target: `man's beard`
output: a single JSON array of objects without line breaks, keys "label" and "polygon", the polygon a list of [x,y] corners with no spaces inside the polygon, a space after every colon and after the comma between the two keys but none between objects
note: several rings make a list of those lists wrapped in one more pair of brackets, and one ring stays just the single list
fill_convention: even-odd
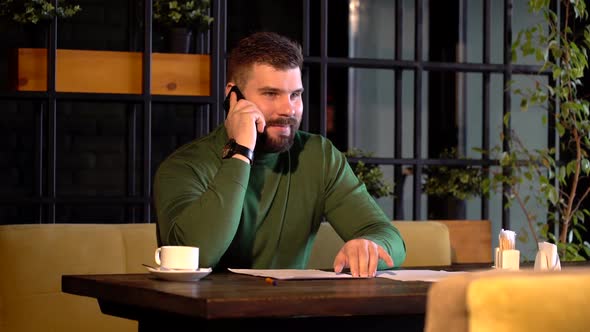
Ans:
[{"label": "man's beard", "polygon": [[[292,146],[294,139],[295,134],[299,127],[299,123],[296,118],[292,117],[287,118],[281,118],[269,121],[267,121],[263,133],[258,135],[255,150],[259,152],[268,153],[280,153],[288,150]],[[289,136],[270,137],[268,134],[267,129],[269,126],[276,125],[284,125],[286,124],[290,126],[290,131]]]}]

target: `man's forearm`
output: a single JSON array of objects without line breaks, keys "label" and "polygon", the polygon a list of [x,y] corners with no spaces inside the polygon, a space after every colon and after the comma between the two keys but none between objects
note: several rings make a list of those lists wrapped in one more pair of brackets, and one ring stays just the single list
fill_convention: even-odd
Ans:
[{"label": "man's forearm", "polygon": [[[195,246],[201,248],[201,261],[203,266],[214,266],[228,248],[234,236],[239,225],[248,176],[247,170],[241,171],[235,169],[243,166],[241,160],[228,160],[226,167],[222,166],[208,184],[204,183],[190,182],[192,178],[188,176],[182,176],[183,173],[166,171],[159,174],[155,188],[158,211],[158,225],[162,244]],[[168,177],[167,174],[175,174]]]}]

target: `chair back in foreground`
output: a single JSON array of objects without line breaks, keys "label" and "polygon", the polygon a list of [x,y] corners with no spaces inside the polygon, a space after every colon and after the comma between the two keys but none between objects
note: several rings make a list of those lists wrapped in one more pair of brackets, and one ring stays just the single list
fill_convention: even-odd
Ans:
[{"label": "chair back in foreground", "polygon": [[551,332],[555,331],[574,332],[588,331],[590,324],[590,268],[571,268],[567,270],[551,272],[537,272],[529,270],[513,271],[493,271],[474,272],[451,276],[434,283],[429,290],[427,302],[425,332],[445,332],[449,331],[460,332]]},{"label": "chair back in foreground", "polygon": [[102,314],[95,299],[61,293],[61,276],[67,274],[146,273],[145,268],[140,264],[153,262],[153,254],[156,247],[155,224],[51,224],[5,225],[0,226],[0,259],[3,263],[0,285],[0,331],[17,332],[57,331],[62,332],[84,331],[89,332],[108,331],[112,332],[137,331],[137,322]]},{"label": "chair back in foreground", "polygon": [[[444,224],[434,221],[393,221],[392,223],[400,232],[405,242],[407,255],[406,259],[402,266],[407,267],[434,266],[447,266],[451,264],[451,251],[450,238],[448,229]],[[307,267],[317,269],[332,269],[334,259],[344,242],[328,222],[323,222],[319,228]]]}]

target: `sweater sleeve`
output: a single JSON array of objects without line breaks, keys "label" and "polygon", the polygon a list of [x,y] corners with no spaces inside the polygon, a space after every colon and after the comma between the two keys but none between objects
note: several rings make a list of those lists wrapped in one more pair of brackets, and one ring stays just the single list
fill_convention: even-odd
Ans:
[{"label": "sweater sleeve", "polygon": [[200,247],[200,265],[206,267],[215,267],[231,243],[239,226],[243,202],[249,177],[250,165],[236,158],[222,159],[210,149],[199,148],[197,149],[186,149],[173,155],[163,162],[156,173],[154,185],[154,196],[158,219],[159,245],[184,245]]},{"label": "sweater sleeve", "polygon": [[[363,238],[371,240],[385,249],[392,258],[396,267],[402,264],[406,256],[405,244],[398,230],[392,225],[390,220],[366,189],[365,185],[355,175],[343,154],[330,144],[325,149],[326,162],[325,187],[325,211],[326,217],[338,234],[346,241],[356,238]],[[383,269],[389,268],[381,259],[378,268]]]}]

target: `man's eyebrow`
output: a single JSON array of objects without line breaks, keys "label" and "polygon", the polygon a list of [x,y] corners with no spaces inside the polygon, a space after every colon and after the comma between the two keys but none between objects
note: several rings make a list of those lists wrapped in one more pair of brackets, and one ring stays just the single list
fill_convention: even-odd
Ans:
[{"label": "man's eyebrow", "polygon": [[257,90],[260,92],[270,92],[279,93],[283,92],[296,93],[302,93],[304,92],[304,88],[300,88],[293,91],[289,91],[277,88],[269,87],[262,87]]}]

